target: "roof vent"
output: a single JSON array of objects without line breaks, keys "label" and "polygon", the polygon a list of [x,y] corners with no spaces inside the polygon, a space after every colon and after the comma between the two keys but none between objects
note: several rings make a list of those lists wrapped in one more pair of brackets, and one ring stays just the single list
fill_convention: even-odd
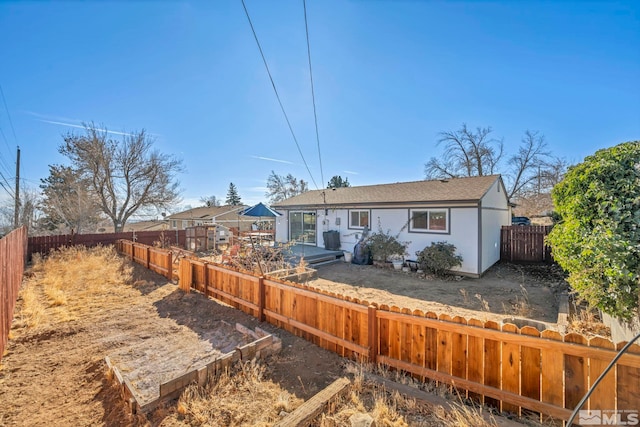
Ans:
[{"label": "roof vent", "polygon": [[440,182],[445,183],[449,182],[449,180],[447,179],[441,179]]}]

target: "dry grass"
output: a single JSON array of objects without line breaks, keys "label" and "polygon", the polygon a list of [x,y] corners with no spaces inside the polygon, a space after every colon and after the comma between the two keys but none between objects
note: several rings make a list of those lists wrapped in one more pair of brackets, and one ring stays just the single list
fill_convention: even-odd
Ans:
[{"label": "dry grass", "polygon": [[[366,413],[374,420],[377,426],[397,427],[415,425],[434,427],[456,426],[461,427],[490,427],[497,426],[496,420],[489,416],[482,416],[488,411],[481,407],[465,404],[460,396],[451,394],[448,386],[419,382],[408,376],[398,371],[390,371],[380,366],[350,364],[346,370],[354,377],[350,394],[324,413],[317,424],[322,427],[343,427],[351,426],[350,417],[359,413]],[[449,408],[434,407],[407,397],[395,391],[388,391],[374,382],[366,381],[364,377],[364,372],[371,372],[375,374],[402,384],[411,386],[454,402]]]},{"label": "dry grass", "polygon": [[87,315],[96,310],[108,309],[113,300],[112,296],[116,294],[127,294],[133,290],[125,284],[131,281],[132,268],[123,258],[119,257],[114,248],[100,246],[89,249],[82,247],[64,248],[54,252],[45,258],[34,256],[31,269],[20,293],[21,303],[17,326],[31,329],[44,328],[51,324],[76,320],[80,316]]},{"label": "dry grass", "polygon": [[506,314],[512,315],[520,317],[529,317],[532,313],[532,307],[530,303],[528,291],[523,284],[520,284],[520,295],[515,297],[515,301],[509,301],[511,307],[507,306],[504,302],[502,303],[503,311]]},{"label": "dry grass", "polygon": [[567,327],[567,332],[573,332],[588,336],[600,336],[606,338],[611,338],[611,333],[610,328],[604,325],[595,309],[576,307],[570,317]]},{"label": "dry grass", "polygon": [[283,411],[289,413],[304,402],[271,381],[264,378],[265,367],[255,362],[239,363],[230,371],[217,378],[210,378],[207,384],[203,387],[192,385],[185,390],[178,401],[176,413],[172,414],[170,419],[165,419],[162,425],[201,425],[212,426],[216,425],[233,426],[270,426],[280,419]]}]

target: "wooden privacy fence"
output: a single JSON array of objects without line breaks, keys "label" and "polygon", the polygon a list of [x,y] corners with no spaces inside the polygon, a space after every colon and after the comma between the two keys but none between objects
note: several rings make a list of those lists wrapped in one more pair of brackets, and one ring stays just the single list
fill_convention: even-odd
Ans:
[{"label": "wooden privacy fence", "polygon": [[70,246],[81,245],[89,247],[100,245],[113,245],[117,240],[125,239],[134,241],[148,245],[152,245],[156,242],[161,242],[166,245],[173,245],[184,246],[185,240],[185,230],[159,230],[154,231],[129,232],[113,233],[81,234],[54,235],[48,236],[33,236],[28,238],[28,257],[30,258],[33,253],[46,253],[64,246]]},{"label": "wooden privacy fence", "polygon": [[0,279],[0,358],[1,360],[7,342],[14,314],[14,310],[18,295],[19,290],[24,272],[27,243],[27,231],[26,227],[22,227],[13,231],[0,240],[0,264],[2,268]]},{"label": "wooden privacy fence", "polygon": [[539,263],[544,262],[549,263],[553,262],[551,252],[551,248],[545,243],[545,239],[551,230],[552,226],[529,226],[514,225],[510,226],[502,226],[501,231],[501,249],[500,260],[510,262],[530,262]]},{"label": "wooden privacy fence", "polygon": [[[563,335],[551,330],[540,331],[529,326],[519,328],[514,325],[464,318],[387,306],[330,293],[306,286],[251,274],[195,259],[181,258],[177,272],[180,288],[187,292],[193,289],[220,300],[252,315],[307,339],[324,348],[346,357],[367,360],[405,371],[424,380],[428,379],[453,386],[463,395],[506,411],[538,415],[545,419],[567,420],[575,407],[623,345],[598,337],[589,338],[573,333]],[[628,353],[624,354],[595,390],[582,409],[634,411],[640,410],[640,346],[634,345]],[[143,255],[151,252],[141,251],[137,261],[144,265],[149,262]],[[120,247],[141,246],[136,243],[122,243]]]}]

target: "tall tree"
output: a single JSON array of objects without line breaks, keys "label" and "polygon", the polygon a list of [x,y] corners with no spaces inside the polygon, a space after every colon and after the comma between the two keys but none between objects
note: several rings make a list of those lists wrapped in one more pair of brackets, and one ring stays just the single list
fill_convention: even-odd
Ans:
[{"label": "tall tree", "polygon": [[640,314],[640,199],[640,141],[633,141],[597,151],[594,155],[586,157],[583,162],[569,169],[564,179],[554,188],[552,193],[556,209],[561,219],[548,236],[555,260],[569,273],[568,282],[579,297],[606,313],[625,319],[636,317]]},{"label": "tall tree", "polygon": [[511,156],[508,161],[509,166],[509,170],[507,178],[510,180],[509,184],[508,196],[511,200],[516,194],[523,194],[540,182],[540,176],[542,173],[542,168],[546,166],[545,162],[549,157],[544,136],[539,134],[539,132],[527,130],[522,140],[517,153]]},{"label": "tall tree", "polygon": [[238,193],[237,187],[231,182],[228,189],[226,201],[225,200],[226,205],[237,206],[241,205],[241,199]]},{"label": "tall tree", "polygon": [[287,176],[281,176],[272,171],[267,180],[267,191],[265,194],[272,204],[305,192],[308,191],[308,186],[307,182],[301,179],[299,180],[289,173]]},{"label": "tall tree", "polygon": [[73,230],[77,233],[82,233],[90,230],[99,222],[101,210],[95,193],[90,190],[90,183],[88,178],[84,178],[70,167],[59,165],[49,165],[49,176],[41,181],[40,187],[42,191],[41,209],[45,215],[41,222],[43,227],[50,231],[63,231],[68,232]]},{"label": "tall tree", "polygon": [[205,206],[208,207],[212,207],[221,206],[221,201],[214,195],[210,195],[212,196],[206,196],[201,197],[199,201]]},{"label": "tall tree", "polygon": [[108,132],[91,125],[85,125],[86,135],[67,134],[58,151],[70,159],[73,168],[89,185],[88,189],[96,195],[100,209],[113,223],[115,232],[121,231],[128,220],[134,214],[153,209],[160,210],[167,208],[179,202],[178,182],[174,180],[174,175],[182,170],[181,161],[152,149],[153,141],[144,130],[125,135],[121,141],[116,141],[108,137]]},{"label": "tall tree", "polygon": [[507,169],[501,169],[501,162],[503,158],[503,140],[491,137],[492,129],[479,127],[473,132],[464,123],[459,130],[441,133],[438,144],[445,144],[445,149],[442,157],[432,157],[425,165],[425,175],[427,179],[450,178],[465,176],[480,176],[501,173],[507,187],[507,194],[510,199],[517,198],[522,198],[541,188],[541,184],[544,183],[548,194],[552,187],[549,185],[553,178],[561,176],[563,171],[562,167],[567,165],[562,160],[551,158],[544,137],[537,131],[526,130],[516,153],[507,158]]},{"label": "tall tree", "polygon": [[350,187],[350,183],[348,181],[348,177],[343,180],[341,176],[336,175],[332,177],[330,181],[328,182],[327,187],[328,189],[335,188],[346,187]]},{"label": "tall tree", "polygon": [[453,178],[463,176],[481,176],[494,174],[503,154],[503,141],[491,137],[492,130],[490,127],[484,128],[477,127],[475,131],[468,128],[464,123],[459,130],[453,131],[441,132],[437,145],[444,144],[444,152],[442,157],[432,157],[425,166],[425,174],[428,179],[447,178]]}]

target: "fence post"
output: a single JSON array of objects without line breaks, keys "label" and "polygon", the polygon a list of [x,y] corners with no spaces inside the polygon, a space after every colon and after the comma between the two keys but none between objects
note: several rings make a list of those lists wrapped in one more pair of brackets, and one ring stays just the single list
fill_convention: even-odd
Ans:
[{"label": "fence post", "polygon": [[258,319],[261,323],[265,321],[265,316],[264,312],[265,306],[265,294],[264,277],[260,275],[258,282]]},{"label": "fence post", "polygon": [[377,363],[378,347],[378,335],[377,312],[377,308],[373,305],[368,305],[368,334],[369,356],[369,362],[373,363]]},{"label": "fence post", "polygon": [[150,248],[148,245],[146,248],[146,260],[145,265],[148,270],[150,267],[150,255],[151,253]]},{"label": "fence post", "polygon": [[173,280],[173,267],[172,252],[168,252],[167,256],[168,258],[168,266],[167,276],[166,276],[170,281]]}]

